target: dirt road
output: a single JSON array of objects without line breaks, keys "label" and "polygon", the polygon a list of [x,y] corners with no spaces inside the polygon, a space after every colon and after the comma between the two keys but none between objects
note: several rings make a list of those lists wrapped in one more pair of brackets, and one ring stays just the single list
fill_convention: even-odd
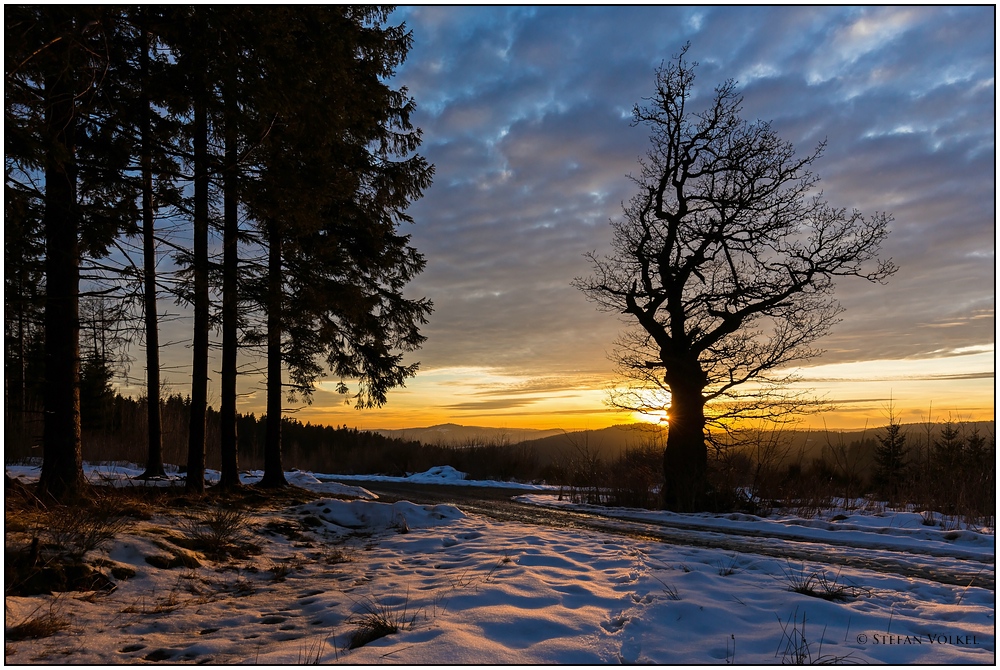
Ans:
[{"label": "dirt road", "polygon": [[[962,586],[971,585],[995,589],[995,564],[970,556],[932,556],[895,549],[867,549],[862,552],[849,542],[814,541],[779,537],[762,530],[731,529],[712,530],[677,522],[641,521],[610,518],[594,512],[554,509],[513,501],[513,497],[528,491],[486,487],[412,484],[389,482],[363,482],[364,487],[379,495],[385,501],[407,500],[420,504],[453,504],[466,512],[483,515],[499,520],[560,527],[582,528],[640,539],[680,545],[719,549],[746,554],[758,554],[798,562],[807,561],[834,566],[847,566]],[[359,482],[343,482],[355,485]]]}]

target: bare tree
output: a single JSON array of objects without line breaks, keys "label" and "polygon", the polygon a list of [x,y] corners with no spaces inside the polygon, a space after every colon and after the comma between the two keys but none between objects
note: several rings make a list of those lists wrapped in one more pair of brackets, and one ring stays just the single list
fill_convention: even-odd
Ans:
[{"label": "bare tree", "polygon": [[708,504],[706,425],[723,425],[737,418],[779,418],[809,405],[809,398],[788,388],[789,377],[777,371],[785,365],[820,355],[811,345],[835,323],[842,307],[831,297],[836,277],[855,276],[880,283],[896,270],[891,261],[877,258],[892,217],[880,212],[872,216],[829,206],[817,189],[818,177],[810,170],[825,146],[798,158],[791,144],[779,138],[768,122],[741,119],[742,97],[732,79],[719,85],[704,110],[692,111],[695,63],[686,61],[687,45],[680,54],[657,70],[655,96],[633,110],[635,123],[650,126],[652,146],[633,180],[640,189],[615,222],[612,255],[589,254],[595,275],[573,282],[602,308],[624,314],[631,327],[619,340],[616,355],[619,371],[634,382],[628,391],[612,396],[613,405],[643,412],[668,406],[669,431],[664,458],[664,504],[679,509],[704,509]]}]

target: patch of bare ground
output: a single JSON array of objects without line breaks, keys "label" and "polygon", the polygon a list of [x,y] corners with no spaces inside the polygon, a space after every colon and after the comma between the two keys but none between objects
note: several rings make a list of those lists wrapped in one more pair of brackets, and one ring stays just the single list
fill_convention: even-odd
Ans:
[{"label": "patch of bare ground", "polygon": [[[262,492],[248,485],[225,491],[213,488],[203,495],[191,495],[179,487],[130,486],[126,487],[88,486],[79,498],[62,503],[37,496],[37,486],[5,478],[5,596],[27,596],[72,591],[113,591],[117,582],[135,576],[133,571],[93,552],[108,545],[120,532],[131,532],[147,536],[163,551],[146,556],[146,563],[161,569],[198,567],[203,560],[245,559],[260,553],[251,517],[314,500],[315,493],[293,486]],[[52,618],[31,625],[52,624]],[[156,524],[147,523],[156,516]]]}]

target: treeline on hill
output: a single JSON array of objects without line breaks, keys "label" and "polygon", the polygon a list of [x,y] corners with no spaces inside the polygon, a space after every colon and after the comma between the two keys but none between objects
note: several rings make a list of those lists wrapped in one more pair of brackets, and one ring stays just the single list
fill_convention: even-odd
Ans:
[{"label": "treeline on hill", "polygon": [[[379,462],[385,453],[397,450],[420,449],[420,444],[345,427],[332,427],[300,422],[293,418],[282,417],[282,434],[286,466],[325,472],[375,473],[386,470]],[[146,455],[145,443],[147,414],[146,398],[134,399],[116,394],[108,387],[104,394],[82,398],[82,440],[84,461],[96,462],[142,463]],[[173,394],[161,400],[160,412],[162,417],[164,462],[185,472],[191,407],[191,398]],[[240,465],[244,470],[263,469],[268,417],[251,414],[237,414]],[[41,438],[39,421],[7,425],[5,451],[6,462],[26,461],[39,457]],[[209,405],[206,420],[206,430],[209,441],[219,439],[221,414]],[[218,470],[221,464],[219,453],[213,452],[206,457],[206,467]],[[348,464],[354,464],[350,470],[343,470]]]},{"label": "treeline on hill", "polygon": [[[840,433],[751,428],[725,435],[712,435],[709,463],[710,481],[715,492],[715,508],[719,511],[741,510],[765,515],[776,509],[792,509],[808,517],[823,509],[887,505],[937,511],[972,524],[991,526],[995,523],[995,424],[952,422],[901,425],[891,414],[887,425],[871,430]],[[544,477],[551,483],[569,485],[578,501],[603,504],[655,508],[661,504],[657,491],[662,484],[663,434],[639,429],[621,441],[626,432],[617,428],[589,433],[575,433],[517,445],[518,450],[529,446],[535,467],[526,475]]]},{"label": "treeline on hill", "polygon": [[806,516],[831,507],[856,508],[871,505],[933,510],[982,526],[995,525],[995,439],[991,422],[986,430],[979,423],[901,424],[890,414],[887,425],[846,440],[843,434],[824,434],[819,450],[813,449],[807,458],[803,449],[796,454],[779,431],[755,430],[739,436],[735,445],[717,450],[713,462],[713,481],[719,490],[736,492],[734,506],[764,515],[775,508],[793,508]]},{"label": "treeline on hill", "polygon": [[[419,329],[432,309],[429,300],[404,298],[402,289],[425,264],[399,226],[412,220],[405,209],[430,186],[434,168],[417,153],[422,133],[409,122],[416,103],[391,80],[413,44],[406,26],[388,24],[391,8],[372,6],[175,6],[15,5],[5,7],[5,417],[8,433],[42,428],[41,493],[68,501],[84,490],[82,404],[95,398],[93,389],[137,343],[144,349],[146,397],[161,397],[159,330],[167,300],[183,306],[194,316],[189,338],[191,369],[185,457],[188,490],[203,493],[205,461],[220,463],[222,487],[238,485],[237,376],[259,360],[265,364],[267,415],[278,418],[288,393],[309,396],[319,375],[329,370],[360,406],[377,406],[417,368],[401,359],[424,341]],[[132,437],[146,448],[146,477],[163,476],[165,426],[160,402],[147,402],[146,435]],[[263,486],[283,486],[281,421],[265,424]],[[209,437],[208,394],[210,332],[220,334],[221,370],[217,431]]]}]

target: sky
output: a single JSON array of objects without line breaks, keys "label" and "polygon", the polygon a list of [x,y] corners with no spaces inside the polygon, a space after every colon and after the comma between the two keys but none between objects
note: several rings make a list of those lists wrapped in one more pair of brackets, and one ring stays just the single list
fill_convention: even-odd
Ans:
[{"label": "sky", "polygon": [[[599,310],[570,282],[591,273],[584,253],[610,251],[611,226],[634,191],[629,178],[648,146],[648,129],[631,125],[633,105],[653,94],[655,68],[690,42],[689,60],[698,61],[696,95],[731,77],[744,97],[743,117],[767,121],[803,155],[825,139],[828,148],[815,166],[825,197],[833,206],[892,213],[894,220],[882,253],[900,267],[885,286],[850,279],[838,282],[836,297],[847,310],[829,335],[816,344],[826,352],[798,371],[806,387],[835,404],[837,409],[807,419],[807,425],[849,428],[884,424],[889,404],[903,421],[994,418],[995,323],[994,16],[993,7],[420,7],[399,8],[390,17],[413,30],[413,48],[394,78],[418,103],[413,122],[423,130],[422,154],[437,167],[434,183],[412,207],[412,243],[427,259],[427,269],[409,285],[408,295],[434,301],[424,347],[406,360],[420,362],[420,371],[379,410],[356,411],[322,383],[310,406],[298,406],[297,419],[370,429],[414,427],[448,422],[514,428],[596,429],[641,418],[606,407],[607,389],[616,383],[609,354],[624,322]],[[262,412],[265,397],[259,380],[246,378],[240,410]],[[184,376],[167,373],[182,393]]]}]

